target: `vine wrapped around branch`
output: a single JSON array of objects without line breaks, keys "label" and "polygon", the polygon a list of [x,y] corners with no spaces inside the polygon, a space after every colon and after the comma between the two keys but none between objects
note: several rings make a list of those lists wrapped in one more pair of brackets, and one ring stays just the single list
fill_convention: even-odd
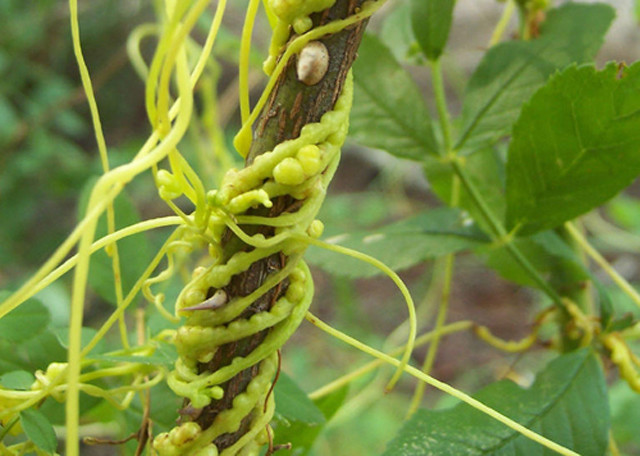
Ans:
[{"label": "vine wrapped around branch", "polygon": [[[220,189],[208,193],[206,235],[214,241],[209,245],[210,265],[194,269],[192,279],[180,294],[176,307],[177,314],[187,318],[175,337],[180,357],[168,383],[175,393],[185,398],[178,427],[155,438],[154,446],[161,455],[216,455],[255,454],[271,440],[268,428],[275,407],[271,386],[278,365],[277,352],[303,320],[312,299],[313,281],[301,257],[307,245],[300,236],[320,237],[323,224],[315,219],[339,160],[340,149],[346,137],[353,90],[350,71],[366,22],[357,15],[363,8],[363,0],[322,0],[303,2],[303,6],[292,6],[277,0],[267,2],[279,19],[266,68],[275,84],[262,110],[251,141],[246,139],[247,123],[240,132],[237,147],[246,157],[246,168],[228,170]],[[314,30],[325,30],[326,34],[310,43],[299,42],[303,49],[285,62],[287,51],[296,36],[311,37]],[[313,45],[321,54],[305,53]],[[317,73],[309,79],[307,64]]]}]

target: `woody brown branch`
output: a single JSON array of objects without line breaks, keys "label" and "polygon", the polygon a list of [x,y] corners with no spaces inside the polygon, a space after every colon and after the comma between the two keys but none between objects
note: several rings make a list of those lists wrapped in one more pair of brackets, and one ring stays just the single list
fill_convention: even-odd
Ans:
[{"label": "woody brown branch", "polygon": [[[298,137],[303,126],[309,123],[318,122],[325,113],[332,110],[340,94],[349,70],[354,60],[367,22],[363,21],[337,33],[325,36],[320,39],[329,52],[329,68],[323,79],[315,85],[308,86],[298,80],[296,72],[296,58],[292,57],[287,64],[254,127],[253,141],[246,162],[249,166],[256,157],[271,150],[281,142]],[[248,384],[258,373],[258,364],[242,371],[223,385],[225,393],[222,399],[213,401],[195,416],[188,416],[194,411],[185,403],[182,419],[194,420],[204,429],[210,427],[217,415],[221,412],[232,407],[233,398],[245,391]],[[284,254],[278,253],[253,264],[244,272],[233,277],[225,290],[230,299],[248,295],[259,287],[267,277],[284,267],[288,260]],[[199,373],[213,372],[229,364],[235,357],[247,355],[263,341],[270,330],[266,330],[236,342],[229,343],[219,347],[211,361],[197,365]],[[333,7],[311,16],[315,27],[348,17],[358,11],[365,0],[337,0]],[[239,318],[247,318],[256,313],[267,311],[286,290],[288,283],[285,279],[253,303]],[[248,210],[247,214],[276,217],[284,212],[295,212],[301,204],[291,197],[285,196],[274,199],[272,209],[261,208]],[[237,432],[220,435],[214,442],[218,449],[222,450],[234,444],[249,428],[253,416],[246,416]],[[235,253],[252,249],[228,230],[223,237],[225,255],[228,259]],[[266,226],[242,226],[250,234],[261,233],[267,237],[273,235],[273,228]]]}]

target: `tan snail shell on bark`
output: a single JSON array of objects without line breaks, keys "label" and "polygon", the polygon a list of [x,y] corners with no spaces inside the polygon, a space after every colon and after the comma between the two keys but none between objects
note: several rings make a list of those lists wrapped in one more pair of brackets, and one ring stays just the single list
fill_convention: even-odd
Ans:
[{"label": "tan snail shell on bark", "polygon": [[325,45],[319,41],[308,42],[298,55],[297,66],[297,76],[300,81],[309,86],[319,83],[323,78],[327,72],[329,64],[329,53]]}]

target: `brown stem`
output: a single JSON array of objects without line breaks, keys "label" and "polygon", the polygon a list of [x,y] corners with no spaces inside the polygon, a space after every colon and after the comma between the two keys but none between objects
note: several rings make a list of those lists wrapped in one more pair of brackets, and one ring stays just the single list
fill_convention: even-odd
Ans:
[{"label": "brown stem", "polygon": [[[308,86],[298,80],[296,72],[296,58],[292,57],[287,64],[255,126],[253,142],[245,164],[249,165],[259,155],[271,150],[280,142],[298,137],[303,126],[309,123],[318,122],[325,113],[332,110],[341,92],[348,72],[354,60],[366,25],[364,21],[339,32],[320,39],[329,51],[329,68],[323,79],[315,85]],[[258,288],[268,276],[283,268],[288,260],[284,254],[278,253],[253,264],[244,273],[234,276],[224,290],[231,299],[249,294]],[[195,419],[203,429],[208,428],[221,411],[231,408],[233,399],[245,390],[248,384],[258,373],[258,364],[239,373],[222,386],[225,391],[224,397],[204,408]],[[230,363],[235,357],[247,355],[261,343],[268,333],[268,329],[239,341],[226,344],[218,348],[212,360],[198,365],[199,372],[213,372]],[[365,0],[337,0],[333,7],[312,16],[314,27],[354,14]],[[252,304],[239,318],[247,318],[254,314],[268,310],[286,290],[289,283],[285,280],[274,287]],[[298,206],[293,198],[286,196],[275,199],[272,209],[252,209],[246,213],[274,217],[284,212],[294,212]],[[214,441],[218,449],[222,450],[232,445],[248,430],[252,416],[247,416],[236,432],[222,435]],[[253,249],[228,231],[223,238],[227,258],[240,251]],[[267,237],[273,235],[273,228],[265,226],[242,226],[248,233],[262,233]],[[191,409],[187,405],[182,411]]]}]

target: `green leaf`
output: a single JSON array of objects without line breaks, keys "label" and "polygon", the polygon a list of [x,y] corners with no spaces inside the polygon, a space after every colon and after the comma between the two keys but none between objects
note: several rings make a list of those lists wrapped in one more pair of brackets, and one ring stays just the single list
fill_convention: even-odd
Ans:
[{"label": "green leaf", "polygon": [[[302,406],[308,410],[315,410],[311,413],[303,412],[305,422],[292,420],[298,412],[291,413],[285,410],[291,409],[295,402],[284,405],[280,404],[282,396],[277,392],[280,379],[276,385],[276,399],[275,432],[274,443],[279,444],[291,443],[293,449],[278,451],[284,455],[291,455],[300,456],[308,454],[318,436],[328,421],[340,407],[346,398],[348,388],[342,388],[316,401],[312,402],[294,385],[296,390],[311,404],[312,408],[307,404]],[[283,406],[285,411],[287,416],[282,414]],[[301,397],[297,392],[296,396]],[[283,385],[288,389],[290,387]]]},{"label": "green leaf", "polygon": [[308,424],[315,425],[324,424],[325,418],[322,412],[317,407],[289,376],[281,372],[274,389],[277,404],[276,413],[283,419],[290,421],[296,421]]},{"label": "green leaf", "polygon": [[43,450],[51,453],[55,452],[57,448],[57,440],[52,425],[42,413],[33,409],[28,409],[20,412],[21,424],[26,436],[38,447]]},{"label": "green leaf", "polygon": [[[2,374],[18,370],[29,370],[30,368],[29,363],[23,359],[15,349],[15,344],[0,339],[0,352],[2,355],[0,358],[0,374]],[[29,345],[28,341],[26,345]]]},{"label": "green leaf", "polygon": [[514,128],[507,163],[507,224],[509,228],[518,227],[520,233],[527,234],[553,227],[572,219],[604,203],[630,184],[640,172],[640,68],[640,64],[633,65],[621,74],[616,64],[610,64],[601,72],[590,66],[571,67],[552,78],[546,86],[539,90],[525,107]]},{"label": "green leaf", "polygon": [[359,50],[359,56],[353,65],[355,86],[354,101],[350,121],[350,134],[353,139],[363,145],[374,148],[384,150],[398,157],[419,160],[423,159],[426,154],[436,154],[436,146],[429,114],[420,90],[407,72],[399,65],[390,52],[377,38],[365,34]]},{"label": "green leaf", "polygon": [[5,388],[16,390],[28,390],[32,384],[34,382],[35,378],[32,373],[23,370],[19,370],[6,373],[0,376],[0,385]]},{"label": "green leaf", "polygon": [[[146,235],[142,233],[122,239],[117,242],[121,271],[122,287],[125,295],[131,289],[150,261],[150,247]],[[116,299],[113,276],[112,258],[103,249],[92,254],[88,280],[90,287],[103,298],[112,304],[116,304]],[[140,217],[134,203],[125,193],[121,193],[114,201],[115,223],[116,230],[132,225],[140,221]],[[106,216],[103,215],[99,220],[95,235],[96,239],[108,235]],[[81,207],[86,207],[86,202],[95,180],[91,179],[83,191],[83,203]]]},{"label": "green leaf", "polygon": [[530,41],[515,41],[503,43],[492,48],[487,52],[470,80],[464,97],[461,133],[455,147],[473,150],[494,142],[507,135],[518,116],[523,103],[528,100],[537,89],[542,86],[551,74],[575,62],[580,63],[589,62],[593,60],[614,17],[614,9],[605,4],[586,4],[570,2],[560,7],[550,10],[546,20],[542,25],[540,38]]},{"label": "green leaf", "polygon": [[[35,299],[29,299],[0,319],[0,338],[15,343],[20,343],[33,338],[45,330],[51,319],[49,311],[42,303]],[[11,294],[7,292],[0,292],[0,302],[4,301]]]},{"label": "green leaf", "polygon": [[412,27],[414,34],[424,53],[429,60],[434,61],[440,57],[447,42],[453,16],[453,11],[455,4],[455,0],[411,0],[411,5]]},{"label": "green leaf", "polygon": [[[584,456],[601,456],[606,453],[610,418],[605,379],[597,358],[591,351],[586,349],[558,357],[547,366],[529,389],[522,389],[507,379],[488,386],[476,395],[477,399],[530,429]],[[454,455],[459,456],[484,455],[526,455],[551,456],[557,454],[465,404],[460,404],[450,409],[434,411],[420,410],[405,425],[398,435],[389,445],[384,456]]]},{"label": "green leaf", "polygon": [[67,350],[60,344],[58,339],[51,329],[47,329],[46,331],[31,339],[24,344],[24,348],[29,357],[30,366],[34,369],[45,369],[52,362],[63,362],[67,361]]},{"label": "green leaf", "polygon": [[[413,266],[425,260],[477,246],[486,242],[487,238],[458,209],[440,208],[423,212],[417,215],[372,231],[344,233],[327,239],[328,242],[350,248],[374,257],[396,271]],[[334,274],[352,277],[366,277],[382,273],[377,268],[353,258],[311,246],[306,254],[309,261]]]}]

